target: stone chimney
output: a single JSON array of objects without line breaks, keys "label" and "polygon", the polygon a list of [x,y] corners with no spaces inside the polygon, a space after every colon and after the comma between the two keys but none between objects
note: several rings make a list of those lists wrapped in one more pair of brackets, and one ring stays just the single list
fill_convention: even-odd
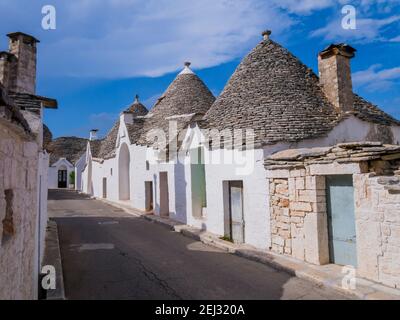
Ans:
[{"label": "stone chimney", "polygon": [[8,52],[4,51],[0,52],[0,82],[6,90],[10,87],[10,79],[12,70],[15,69],[17,60],[16,57]]},{"label": "stone chimney", "polygon": [[97,132],[100,130],[96,129],[94,129],[90,130],[89,142],[90,141],[97,140]]},{"label": "stone chimney", "polygon": [[352,110],[353,106],[353,96],[351,74],[350,59],[354,57],[356,51],[357,50],[346,44],[333,44],[318,54],[318,62],[320,83],[325,94],[329,101],[334,105],[338,112],[344,112]]},{"label": "stone chimney", "polygon": [[39,41],[32,36],[19,32],[7,34],[9,38],[9,53],[16,57],[16,61],[10,69],[9,82],[9,90],[21,93],[27,93],[34,94],[36,90],[36,73],[37,51],[36,45]]}]

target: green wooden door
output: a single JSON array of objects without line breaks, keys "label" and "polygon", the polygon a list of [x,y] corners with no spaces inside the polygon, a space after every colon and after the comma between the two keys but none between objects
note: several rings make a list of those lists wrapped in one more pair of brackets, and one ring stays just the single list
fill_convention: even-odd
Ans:
[{"label": "green wooden door", "polygon": [[326,180],[327,194],[328,224],[329,237],[330,257],[331,262],[336,264],[357,266],[356,234],[354,208],[354,191],[352,177],[351,175],[336,175],[334,176],[328,176]]}]

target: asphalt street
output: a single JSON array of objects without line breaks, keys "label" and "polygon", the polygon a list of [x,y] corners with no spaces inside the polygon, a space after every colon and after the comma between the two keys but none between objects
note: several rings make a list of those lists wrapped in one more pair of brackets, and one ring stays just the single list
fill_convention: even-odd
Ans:
[{"label": "asphalt street", "polygon": [[345,299],[346,297],[332,290],[292,276],[259,263],[235,256],[186,237],[164,227],[141,218],[134,217],[117,208],[71,191],[49,190],[49,216],[57,222],[59,235],[66,296],[69,299],[257,299]]}]

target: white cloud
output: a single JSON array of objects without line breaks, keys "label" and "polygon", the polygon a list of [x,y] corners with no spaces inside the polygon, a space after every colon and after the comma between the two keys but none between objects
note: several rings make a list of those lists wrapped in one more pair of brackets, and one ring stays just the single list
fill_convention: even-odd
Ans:
[{"label": "white cloud", "polygon": [[392,38],[388,41],[392,42],[400,42],[400,34],[399,36]]},{"label": "white cloud", "polygon": [[315,11],[327,8],[335,5],[335,0],[274,0],[275,4],[279,7],[288,11],[292,13],[301,14],[309,14]]},{"label": "white cloud", "polygon": [[379,19],[367,19],[369,18],[362,19],[360,18],[356,20],[356,30],[342,28],[341,22],[341,18],[337,18],[329,23],[324,27],[311,32],[311,37],[322,37],[326,40],[333,41],[346,41],[350,40],[354,42],[364,43],[368,42],[381,41],[388,41],[382,35],[382,31],[384,28],[400,21],[400,16],[396,15],[387,18]]},{"label": "white cloud", "polygon": [[389,68],[387,69],[382,69],[382,65],[376,64],[369,67],[368,69],[356,72],[352,75],[354,87],[365,87],[368,91],[387,90],[393,86],[396,81],[400,79],[400,67]]},{"label": "white cloud", "polygon": [[261,40],[261,32],[267,28],[272,28],[275,36],[287,30],[294,23],[287,15],[263,0],[207,0],[197,1],[175,0],[107,0],[101,1],[85,0],[56,3],[58,17],[57,30],[51,41],[43,41],[41,45],[41,57],[46,74],[64,74],[73,76],[112,77],[157,76],[180,69],[184,61],[190,60],[194,68],[203,68],[218,65],[240,56],[253,45],[255,39]]}]

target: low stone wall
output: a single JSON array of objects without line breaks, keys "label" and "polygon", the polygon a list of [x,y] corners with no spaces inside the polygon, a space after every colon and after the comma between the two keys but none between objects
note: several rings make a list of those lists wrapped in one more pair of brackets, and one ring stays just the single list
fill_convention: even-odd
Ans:
[{"label": "low stone wall", "polygon": [[37,213],[37,187],[38,147],[36,142],[31,140],[12,124],[7,124],[1,120],[0,125],[0,299],[32,299],[36,297],[35,268],[35,250],[36,242],[35,238]]},{"label": "low stone wall", "polygon": [[286,254],[311,263],[318,264],[323,264],[329,261],[327,238],[324,232],[320,232],[320,229],[327,228],[326,221],[326,211],[325,178],[322,176],[306,176],[306,170],[294,170],[289,173],[289,178],[275,178],[270,179],[270,201],[272,244],[272,251],[282,254]]},{"label": "low stone wall", "polygon": [[272,242],[271,251],[288,255],[315,264],[329,264],[328,218],[327,218],[325,177],[329,175],[352,175],[354,190],[354,210],[357,250],[357,275],[396,288],[400,288],[400,146],[368,142],[359,143],[355,142],[324,148],[285,150],[270,157],[265,161],[270,187],[270,203]]},{"label": "low stone wall", "polygon": [[358,272],[360,276],[374,280],[396,288],[400,288],[400,181],[400,177],[396,176],[378,176],[374,177],[369,174],[354,174],[356,224],[358,241],[357,242],[358,259],[359,263]]}]

